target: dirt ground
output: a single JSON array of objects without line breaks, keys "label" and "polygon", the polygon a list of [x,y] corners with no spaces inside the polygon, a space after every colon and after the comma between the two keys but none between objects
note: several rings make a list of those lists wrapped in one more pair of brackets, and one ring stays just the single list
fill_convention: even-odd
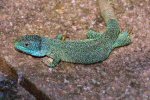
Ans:
[{"label": "dirt ground", "polygon": [[[90,65],[75,64],[63,62],[60,63],[57,68],[51,69],[46,66],[41,62],[41,58],[36,58],[19,52],[14,49],[14,43],[16,38],[23,35],[28,34],[38,34],[44,36],[54,37],[59,33],[68,35],[69,39],[85,39],[88,29],[93,29],[97,31],[101,31],[105,29],[105,24],[99,12],[98,6],[95,0],[0,0],[0,56],[18,72],[18,73],[23,75],[40,91],[46,96],[45,100],[47,99],[58,100],[150,100],[150,0],[110,0],[120,24],[122,30],[129,30],[131,34],[132,40],[132,44],[127,46],[115,49],[111,54],[109,58],[103,62]],[[32,94],[37,98],[41,98],[38,93],[30,91],[31,89],[28,90]]]}]

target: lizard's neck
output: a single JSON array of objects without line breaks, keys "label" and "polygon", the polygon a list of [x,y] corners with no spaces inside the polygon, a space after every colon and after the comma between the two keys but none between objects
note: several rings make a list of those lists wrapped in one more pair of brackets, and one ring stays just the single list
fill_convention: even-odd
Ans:
[{"label": "lizard's neck", "polygon": [[61,40],[48,38],[46,37],[42,37],[41,48],[42,48],[41,51],[44,52],[45,55],[50,53],[56,50],[58,46],[59,48],[61,44]]}]

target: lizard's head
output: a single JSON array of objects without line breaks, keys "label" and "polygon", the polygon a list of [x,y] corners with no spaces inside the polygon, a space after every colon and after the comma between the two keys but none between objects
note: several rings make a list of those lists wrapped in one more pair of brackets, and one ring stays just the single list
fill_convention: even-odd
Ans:
[{"label": "lizard's head", "polygon": [[26,35],[24,36],[23,36],[17,39],[15,43],[15,48],[20,51],[27,53],[25,54],[30,54],[30,55],[39,57],[44,56],[46,55],[47,49],[45,48],[44,50],[42,42],[43,41],[43,37],[41,37],[37,35]]}]

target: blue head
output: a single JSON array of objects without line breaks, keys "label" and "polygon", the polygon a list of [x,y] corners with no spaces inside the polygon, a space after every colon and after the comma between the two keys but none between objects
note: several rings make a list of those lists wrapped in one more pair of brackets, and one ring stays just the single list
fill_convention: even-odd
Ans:
[{"label": "blue head", "polygon": [[45,39],[46,38],[36,35],[26,35],[24,36],[23,36],[17,39],[15,43],[15,48],[20,51],[27,53],[25,54],[31,54],[29,55],[40,57],[45,56],[48,50],[48,47],[45,45],[43,43]]}]

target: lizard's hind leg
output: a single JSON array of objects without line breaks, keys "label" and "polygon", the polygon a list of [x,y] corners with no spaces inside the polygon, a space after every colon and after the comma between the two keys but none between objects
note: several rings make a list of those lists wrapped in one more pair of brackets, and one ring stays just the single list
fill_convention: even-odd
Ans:
[{"label": "lizard's hind leg", "polygon": [[128,32],[124,32],[120,33],[118,37],[113,46],[114,48],[127,45],[131,43],[131,37],[130,37]]},{"label": "lizard's hind leg", "polygon": [[100,38],[101,37],[103,33],[101,32],[96,32],[92,30],[89,30],[87,33],[87,38],[90,39]]}]

